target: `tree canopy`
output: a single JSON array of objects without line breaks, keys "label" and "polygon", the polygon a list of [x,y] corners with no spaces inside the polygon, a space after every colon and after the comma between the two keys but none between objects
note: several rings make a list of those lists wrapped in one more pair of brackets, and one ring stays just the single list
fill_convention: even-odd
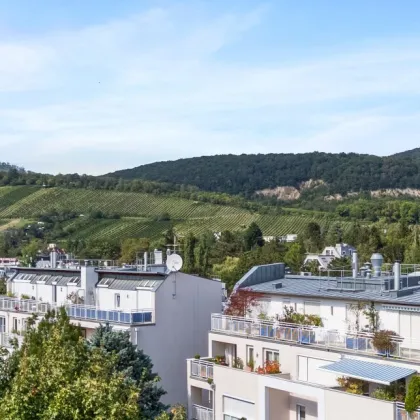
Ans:
[{"label": "tree canopy", "polygon": [[156,376],[151,373],[151,364],[148,358],[130,346],[126,336],[116,334],[106,327],[102,327],[95,335],[94,339],[89,345],[82,336],[80,327],[71,324],[64,310],[50,312],[37,324],[35,316],[29,319],[22,346],[18,348],[16,342],[14,352],[8,357],[0,357],[0,418],[7,420],[86,420],[90,419],[109,420],[121,420],[150,419],[149,413],[158,414],[164,406],[160,404],[159,399],[163,392],[155,386]]}]

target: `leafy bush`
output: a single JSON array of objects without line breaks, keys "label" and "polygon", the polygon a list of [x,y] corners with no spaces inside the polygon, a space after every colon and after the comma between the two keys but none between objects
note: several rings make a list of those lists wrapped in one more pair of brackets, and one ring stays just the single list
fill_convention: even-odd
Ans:
[{"label": "leafy bush", "polygon": [[405,400],[405,410],[409,412],[413,412],[419,407],[420,403],[420,377],[418,376],[414,376],[410,381],[409,383],[407,392]]},{"label": "leafy bush", "polygon": [[362,380],[346,377],[341,377],[337,379],[337,381],[340,386],[346,390],[344,391],[354,394],[363,394],[366,387],[366,382]]},{"label": "leafy bush", "polygon": [[295,310],[291,307],[284,306],[284,314],[282,317],[278,316],[277,317],[280,322],[292,323],[296,324],[318,326],[322,327],[323,325],[321,317],[317,315],[311,314],[303,314],[293,311]]}]

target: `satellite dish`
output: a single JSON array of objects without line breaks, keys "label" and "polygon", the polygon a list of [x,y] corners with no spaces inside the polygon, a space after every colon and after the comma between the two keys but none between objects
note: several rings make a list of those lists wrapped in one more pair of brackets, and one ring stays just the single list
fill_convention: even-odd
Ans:
[{"label": "satellite dish", "polygon": [[168,256],[166,262],[166,266],[169,271],[174,272],[178,271],[182,268],[183,262],[183,261],[180,255],[174,253]]}]

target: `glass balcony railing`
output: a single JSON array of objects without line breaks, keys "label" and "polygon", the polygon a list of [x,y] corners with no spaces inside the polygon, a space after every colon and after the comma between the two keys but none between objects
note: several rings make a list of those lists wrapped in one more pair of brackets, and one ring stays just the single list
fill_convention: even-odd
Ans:
[{"label": "glass balcony railing", "polygon": [[222,332],[250,337],[268,339],[281,342],[291,342],[295,343],[340,350],[344,350],[376,356],[396,358],[420,361],[420,341],[414,339],[402,337],[395,337],[391,339],[392,343],[391,347],[392,351],[384,352],[378,351],[373,344],[373,340],[374,334],[360,332],[331,330],[325,328],[278,322],[266,321],[242,317],[235,317],[219,314],[212,314],[211,325],[212,332]]},{"label": "glass balcony railing", "polygon": [[[128,324],[150,324],[155,322],[154,309],[148,309],[125,310],[107,309],[103,309],[87,305],[67,304],[63,306],[70,318],[92,321]],[[4,297],[0,297],[0,311],[3,310],[15,312],[32,313],[44,314],[48,311],[54,309],[58,309],[59,305],[28,299],[23,299]]]}]

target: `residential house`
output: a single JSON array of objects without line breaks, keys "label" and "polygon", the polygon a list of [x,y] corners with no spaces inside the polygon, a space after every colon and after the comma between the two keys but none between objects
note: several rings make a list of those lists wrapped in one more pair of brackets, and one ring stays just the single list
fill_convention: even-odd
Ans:
[{"label": "residential house", "polygon": [[[237,284],[235,290],[245,289],[254,291],[258,296],[258,305],[243,318],[213,313],[207,357],[187,360],[189,408],[190,418],[201,420],[278,420],[336,420],[375,419],[392,420],[413,418],[420,419],[420,412],[409,418],[402,402],[373,398],[381,387],[393,384],[405,389],[412,377],[420,372],[420,275],[396,264],[391,271],[374,271],[375,277],[369,277],[365,271],[355,268],[353,276],[339,278],[287,275],[283,263],[253,267]],[[308,325],[301,322],[285,322],[284,315],[295,312],[322,321],[322,326]],[[384,349],[377,343],[375,330],[391,330],[396,333],[387,334],[388,344]],[[350,384],[359,387],[357,394],[349,392]]]}]

